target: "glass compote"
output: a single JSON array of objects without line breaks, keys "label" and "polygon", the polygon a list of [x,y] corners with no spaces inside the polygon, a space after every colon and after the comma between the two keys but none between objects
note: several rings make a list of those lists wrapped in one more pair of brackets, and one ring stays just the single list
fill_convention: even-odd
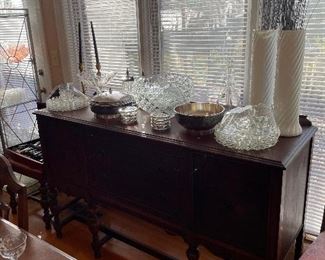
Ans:
[{"label": "glass compote", "polygon": [[16,233],[6,235],[0,239],[0,256],[4,258],[5,259],[17,260],[23,253],[26,247],[27,236],[23,231],[19,230],[18,229]]},{"label": "glass compote", "polygon": [[97,73],[93,71],[88,71],[90,72],[83,72],[79,74],[79,78],[84,84],[87,90],[95,91],[98,94],[109,90],[109,83],[113,78],[116,74],[116,72],[110,71]]}]

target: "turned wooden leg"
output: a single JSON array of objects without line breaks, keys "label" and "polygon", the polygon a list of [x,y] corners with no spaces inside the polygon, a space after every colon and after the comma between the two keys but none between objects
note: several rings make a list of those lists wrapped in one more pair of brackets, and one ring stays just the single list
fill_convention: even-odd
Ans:
[{"label": "turned wooden leg", "polygon": [[91,245],[95,256],[97,258],[101,257],[101,245],[99,239],[99,222],[96,210],[96,206],[94,203],[90,202],[91,203],[88,203],[89,214],[88,225],[89,231],[91,232],[92,236],[92,241]]},{"label": "turned wooden leg", "polygon": [[7,187],[7,191],[10,197],[10,199],[9,206],[10,204],[12,214],[15,214],[13,215],[17,214],[17,204],[18,206],[17,202],[16,197],[17,194],[13,192]]},{"label": "turned wooden leg", "polygon": [[197,249],[198,245],[199,244],[193,243],[189,243],[189,246],[186,252],[187,258],[190,260],[198,260],[199,258],[199,250]]},{"label": "turned wooden leg", "polygon": [[295,247],[295,254],[294,259],[297,260],[299,259],[303,252],[303,248],[304,234],[304,228],[302,228],[297,237]]},{"label": "turned wooden leg", "polygon": [[62,237],[62,228],[59,216],[59,211],[57,197],[58,193],[56,189],[50,189],[49,192],[49,207],[53,216],[53,226],[56,232],[56,234],[57,238],[61,239]]},{"label": "turned wooden leg", "polygon": [[42,183],[40,188],[41,198],[41,205],[43,209],[43,220],[45,224],[46,229],[49,230],[51,229],[51,217],[49,208],[50,202],[50,201],[47,184],[46,183]]}]

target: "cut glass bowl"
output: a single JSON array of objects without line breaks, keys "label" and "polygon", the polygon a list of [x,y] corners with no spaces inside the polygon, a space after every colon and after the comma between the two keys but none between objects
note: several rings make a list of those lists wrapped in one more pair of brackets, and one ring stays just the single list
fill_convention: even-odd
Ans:
[{"label": "cut glass bowl", "polygon": [[262,150],[274,146],[277,142],[280,135],[280,131],[275,121],[272,109],[260,103],[259,105],[253,106],[240,107],[233,109],[226,113],[222,121],[215,127],[215,135],[216,141],[229,148],[240,150]]},{"label": "cut glass bowl", "polygon": [[153,76],[149,78],[141,77],[137,79],[134,83],[130,94],[133,95],[138,106],[142,109],[150,113],[157,112],[161,112],[166,113],[171,115],[174,114],[174,108],[179,105],[189,102],[192,95],[193,88],[193,84],[191,79],[185,75],[181,75],[172,73],[162,74]]}]

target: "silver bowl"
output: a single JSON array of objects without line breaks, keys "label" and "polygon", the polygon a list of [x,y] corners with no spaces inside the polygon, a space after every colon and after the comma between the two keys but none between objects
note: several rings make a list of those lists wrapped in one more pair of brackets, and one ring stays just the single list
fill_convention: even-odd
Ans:
[{"label": "silver bowl", "polygon": [[175,113],[176,120],[185,128],[192,131],[207,131],[207,134],[211,132],[208,130],[213,130],[217,123],[218,123],[222,120],[225,110],[225,109],[222,105],[213,103],[186,103],[178,106],[174,109]]}]

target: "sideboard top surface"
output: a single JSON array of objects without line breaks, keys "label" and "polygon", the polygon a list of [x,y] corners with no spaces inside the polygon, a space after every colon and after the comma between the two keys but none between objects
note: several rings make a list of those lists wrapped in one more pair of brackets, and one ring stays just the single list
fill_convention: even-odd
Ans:
[{"label": "sideboard top surface", "polygon": [[152,130],[150,126],[150,119],[149,114],[141,110],[138,112],[138,124],[125,126],[116,120],[108,120],[96,118],[89,108],[67,112],[51,112],[45,109],[39,110],[34,113],[39,117],[43,117],[66,121],[92,127],[104,129],[115,132],[142,137],[142,138],[176,145],[188,148],[196,151],[205,152],[217,155],[225,156],[238,159],[261,163],[284,169],[289,165],[291,161],[311,139],[314,135],[317,129],[311,126],[303,126],[303,131],[300,136],[288,138],[281,137],[276,145],[271,148],[259,151],[238,151],[227,148],[216,142],[213,135],[203,136],[194,136],[189,134],[183,127],[179,125],[175,118],[172,118],[172,125],[170,130],[162,132]]}]

